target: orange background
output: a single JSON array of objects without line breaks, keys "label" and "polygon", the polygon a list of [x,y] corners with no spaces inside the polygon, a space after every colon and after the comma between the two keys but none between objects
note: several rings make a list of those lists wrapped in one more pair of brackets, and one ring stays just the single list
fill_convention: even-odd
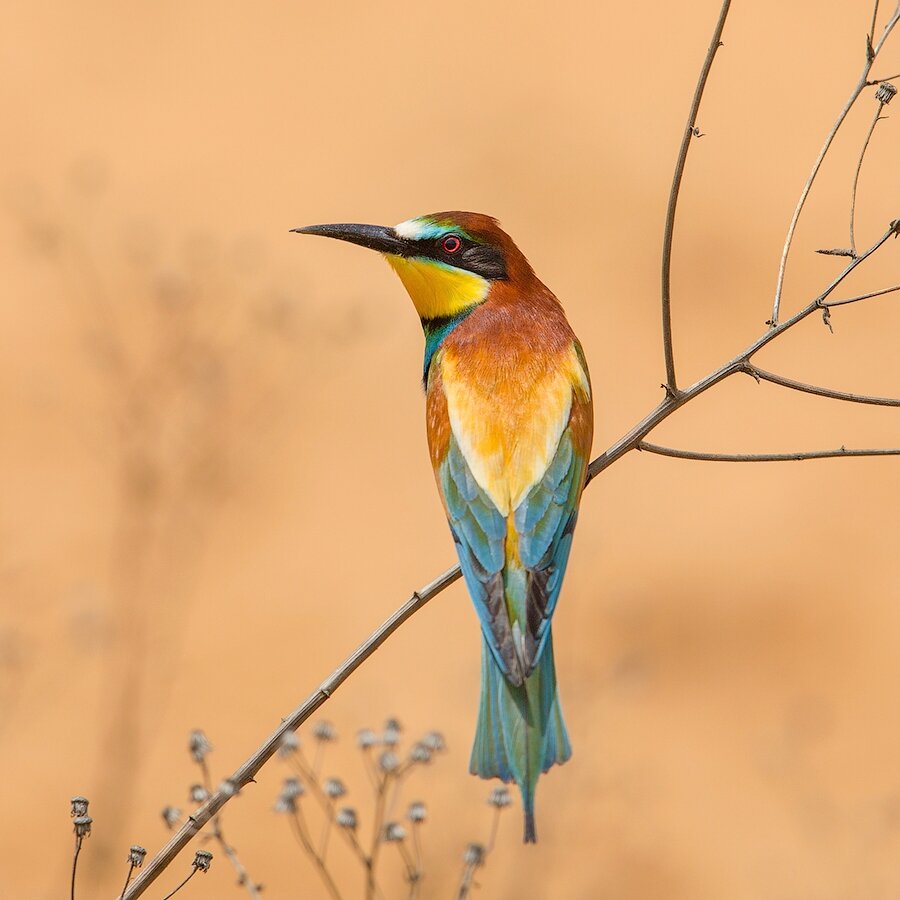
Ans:
[{"label": "orange background", "polygon": [[[81,859],[80,898],[115,896],[130,843],[161,846],[163,804],[187,805],[189,730],[207,730],[216,777],[230,773],[287,712],[403,599],[453,561],[425,450],[420,379],[422,336],[407,297],[385,265],[362,249],[288,234],[290,226],[334,220],[391,223],[436,209],[474,209],[498,216],[562,300],[585,346],[595,385],[598,453],[644,415],[661,396],[658,271],[664,207],[685,113],[717,11],[717,3],[381,3],[33,2],[2,12],[0,294],[0,771],[0,893],[9,897],[61,897],[68,886],[71,794],[89,795],[95,828]],[[900,891],[900,577],[897,570],[898,461],[883,458],[733,467],[629,454],[587,492],[555,631],[561,694],[576,755],[538,790],[538,847],[522,848],[518,804],[505,814],[477,896],[504,898],[883,898]],[[688,163],[674,251],[674,320],[680,378],[691,382],[734,354],[765,328],[785,226],[815,154],[860,71],[871,2],[735,3]],[[488,786],[466,774],[480,672],[476,619],[459,584],[414,618],[326,706],[343,740],[328,751],[324,770],[344,776],[367,824],[370,801],[352,734],[396,714],[410,735],[440,728],[450,751],[412,779],[403,798],[426,800],[424,897],[452,896],[466,841],[486,839]],[[899,444],[898,411],[829,402],[736,377],[670,418],[653,438],[676,446],[733,452]],[[861,392],[900,396],[896,297],[835,311],[833,336],[813,317],[767,350],[758,363],[795,378]],[[868,91],[849,118],[804,215],[788,273],[785,307],[797,310],[841,265],[811,250],[845,245],[850,177],[875,103]],[[275,760],[224,814],[225,831],[269,898],[321,895],[314,871],[270,808],[286,768]],[[895,117],[879,125],[861,178],[858,232],[865,247],[900,213]],[[891,242],[846,285],[846,295],[898,282],[900,243]],[[184,897],[240,897],[222,854]],[[331,854],[346,896],[359,896],[360,875],[336,839]],[[398,854],[384,853],[386,896],[404,896]],[[189,870],[186,853],[146,895],[162,896]],[[900,34],[893,35],[875,74],[900,72]]]}]

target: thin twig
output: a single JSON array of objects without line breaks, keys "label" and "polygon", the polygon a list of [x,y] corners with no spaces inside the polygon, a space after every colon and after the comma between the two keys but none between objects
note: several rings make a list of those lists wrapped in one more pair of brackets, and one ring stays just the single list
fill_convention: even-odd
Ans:
[{"label": "thin twig", "polygon": [[780,261],[770,324],[774,328],[778,323],[787,262],[798,221],[812,187],[826,155],[837,133],[857,99],[865,88],[871,85],[868,79],[874,61],[892,30],[900,18],[900,2],[886,25],[876,46],[872,46],[871,41],[867,41],[867,49],[865,63],[859,79],[838,117],[827,136],[803,188],[789,225]]},{"label": "thin twig", "polygon": [[71,900],[75,900],[76,872],[78,860],[82,846],[83,838],[81,835],[76,835],[75,840],[71,877],[71,885],[70,896]]},{"label": "thin twig", "polygon": [[164,900],[168,900],[172,897],[186,885],[196,873],[199,870],[195,867],[185,879],[171,892],[161,899]]},{"label": "thin twig", "polygon": [[336,900],[340,900],[341,895],[326,865],[315,849],[302,816],[301,807],[295,806],[291,811],[289,819],[294,835],[305,851],[313,861],[330,895]]},{"label": "thin twig", "polygon": [[880,3],[880,0],[875,0],[871,25],[868,34],[868,41],[870,46],[873,45],[878,12]]},{"label": "thin twig", "polygon": [[900,448],[858,449],[849,449],[842,447],[832,450],[824,450],[784,453],[744,454],[727,454],[692,451],[672,448],[641,441],[635,449],[655,454],[681,459],[717,462],[774,462],[832,458],[855,457],[896,456],[900,455]]},{"label": "thin twig", "polygon": [[870,126],[867,132],[860,154],[852,183],[849,227],[850,249],[855,257],[856,253],[855,222],[857,192],[860,175],[866,152],[876,127],[881,118],[881,114],[884,108],[884,102],[879,102]]},{"label": "thin twig", "polygon": [[661,272],[661,302],[663,342],[666,372],[666,386],[669,393],[675,396],[678,391],[674,358],[671,316],[671,260],[677,202],[690,144],[696,133],[696,122],[704,91],[715,56],[721,44],[721,37],[732,0],[724,0],[696,86],[677,159],[669,197],[664,230]]},{"label": "thin twig", "polygon": [[801,382],[761,369],[754,365],[748,365],[744,371],[756,379],[766,381],[789,389],[837,400],[873,405],[892,407],[900,407],[900,399],[886,398],[850,393],[808,384]]},{"label": "thin twig", "polygon": [[367,859],[366,900],[371,900],[375,893],[376,887],[376,867],[383,836],[383,832],[388,785],[391,780],[391,772],[386,772],[376,788],[376,802],[373,823],[372,839]]},{"label": "thin twig", "polygon": [[822,306],[830,308],[846,305],[900,291],[900,285],[866,293],[842,300],[824,302]]},{"label": "thin twig", "polygon": [[135,866],[134,862],[130,861],[129,867],[122,892],[120,894],[120,900],[124,895],[124,893],[127,888],[134,870]]}]

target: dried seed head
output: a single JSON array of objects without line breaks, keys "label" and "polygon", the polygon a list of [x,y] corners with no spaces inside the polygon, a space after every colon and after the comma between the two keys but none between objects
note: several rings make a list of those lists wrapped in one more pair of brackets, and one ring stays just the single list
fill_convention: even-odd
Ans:
[{"label": "dried seed head", "polygon": [[483,864],[485,856],[485,851],[484,846],[478,843],[471,843],[467,845],[463,858],[465,863],[474,867],[477,867]]},{"label": "dried seed head", "polygon": [[379,757],[378,763],[381,770],[386,773],[391,773],[397,770],[399,766],[399,758],[391,751],[384,751]]},{"label": "dried seed head", "polygon": [[394,822],[390,822],[385,825],[384,830],[383,837],[386,842],[399,842],[404,840],[406,836],[406,831],[404,827],[398,823]]},{"label": "dried seed head", "polygon": [[410,804],[407,813],[407,817],[411,822],[418,823],[426,821],[427,813],[424,802],[417,801]]},{"label": "dried seed head", "polygon": [[192,865],[194,869],[197,869],[203,872],[208,872],[213,855],[211,852],[204,850],[197,850]]},{"label": "dried seed head", "polygon": [[432,752],[423,742],[416,742],[410,749],[410,761],[417,763],[426,763],[430,762],[432,756]]},{"label": "dried seed head", "polygon": [[348,793],[343,783],[339,778],[330,778],[325,781],[323,788],[327,796],[332,799],[336,799]]},{"label": "dried seed head", "polygon": [[386,720],[382,739],[385,746],[393,747],[399,744],[402,728],[398,720],[394,718]]},{"label": "dried seed head", "polygon": [[132,845],[130,849],[127,861],[132,867],[140,868],[144,861],[147,852],[146,849],[139,845]]},{"label": "dried seed head", "polygon": [[189,800],[194,803],[201,804],[205,802],[209,797],[209,793],[205,786],[198,784],[192,784],[189,789]]},{"label": "dried seed head", "polygon": [[446,749],[446,745],[442,733],[435,731],[430,731],[422,738],[422,743],[434,752],[439,752]]},{"label": "dried seed head", "polygon": [[174,828],[181,818],[182,812],[179,808],[172,806],[166,806],[162,811],[162,816],[168,828]]},{"label": "dried seed head", "polygon": [[313,726],[313,735],[319,740],[325,742],[330,742],[335,741],[337,737],[336,732],[332,724],[325,720],[320,720]]},{"label": "dried seed head", "polygon": [[361,749],[366,749],[375,745],[378,741],[376,734],[371,729],[365,728],[358,731],[357,736],[357,744]]},{"label": "dried seed head", "polygon": [[487,801],[488,804],[497,808],[504,808],[512,803],[508,788],[500,786],[493,789],[490,794]]},{"label": "dried seed head", "polygon": [[353,830],[357,829],[358,821],[355,809],[348,807],[344,807],[337,812],[335,819],[337,825],[342,828]]},{"label": "dried seed head", "polygon": [[305,793],[305,789],[299,779],[291,777],[285,779],[283,783],[282,789],[274,804],[274,810],[279,813],[285,813],[294,812],[297,807],[296,801]]},{"label": "dried seed head", "polygon": [[892,84],[888,82],[882,82],[879,86],[875,96],[876,100],[883,105],[889,104],[897,92],[897,88]]},{"label": "dried seed head", "polygon": [[282,736],[279,753],[283,757],[289,757],[299,749],[300,741],[296,733],[292,731],[288,731]]},{"label": "dried seed head", "polygon": [[211,744],[205,734],[202,730],[196,729],[191,732],[189,740],[189,750],[192,758],[195,762],[200,763],[204,761],[206,757],[213,749]]},{"label": "dried seed head", "polygon": [[72,798],[71,799],[71,809],[70,814],[73,818],[87,815],[88,812],[89,800],[82,796],[77,796]]},{"label": "dried seed head", "polygon": [[92,818],[86,815],[79,816],[76,816],[73,821],[74,832],[77,837],[81,838],[89,836],[91,832]]}]

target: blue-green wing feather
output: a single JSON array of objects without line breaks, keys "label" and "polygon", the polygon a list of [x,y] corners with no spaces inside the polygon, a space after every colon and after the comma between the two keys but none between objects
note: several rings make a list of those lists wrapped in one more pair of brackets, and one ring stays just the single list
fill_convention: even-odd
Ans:
[{"label": "blue-green wing feather", "polygon": [[518,664],[513,646],[509,619],[505,604],[503,574],[506,558],[507,523],[490,498],[476,482],[455,439],[451,434],[446,455],[439,469],[441,489],[462,572],[480,620],[486,643],[504,675],[516,678]]},{"label": "blue-green wing feather", "polygon": [[526,659],[527,671],[531,671],[542,653],[549,633],[549,625],[557,603],[571,547],[572,535],[577,518],[577,506],[585,474],[586,458],[574,448],[571,431],[567,428],[562,435],[555,455],[543,477],[529,492],[514,512],[513,521],[517,533],[519,557],[526,571],[525,610],[526,633],[533,642],[526,643],[526,649],[534,648]]}]

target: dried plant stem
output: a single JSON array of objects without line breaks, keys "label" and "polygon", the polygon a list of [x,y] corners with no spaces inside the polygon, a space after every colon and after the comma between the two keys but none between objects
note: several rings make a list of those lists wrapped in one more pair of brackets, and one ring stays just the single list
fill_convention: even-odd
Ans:
[{"label": "dried plant stem", "polygon": [[75,840],[73,857],[71,874],[70,891],[70,900],[75,900],[76,877],[77,863],[82,848],[83,838],[81,835],[76,835]]},{"label": "dried plant stem", "polygon": [[671,316],[671,262],[676,210],[689,147],[696,133],[696,121],[709,74],[716,54],[721,44],[721,37],[732,0],[724,0],[696,86],[677,159],[669,196],[664,229],[661,272],[661,302],[663,343],[666,373],[666,389],[672,395],[676,395],[678,391],[674,358]]},{"label": "dried plant stem", "polygon": [[780,261],[770,324],[773,328],[778,324],[787,262],[797,224],[816,177],[836,135],[856,101],[864,89],[872,84],[868,79],[873,64],[888,37],[900,18],[900,2],[886,25],[877,44],[873,47],[871,39],[867,43],[866,58],[861,75],[826,138],[803,188],[789,225]]},{"label": "dried plant stem", "polygon": [[[222,829],[220,816],[212,816],[211,825],[211,835],[218,844],[236,872],[238,883],[246,888],[250,896],[256,900],[260,900],[261,895],[257,885],[249,875],[248,871],[239,858],[234,847],[227,842]],[[210,772],[205,757],[201,757],[197,762],[201,769],[203,782],[208,794],[212,794],[212,784]]]},{"label": "dried plant stem", "polygon": [[295,807],[290,816],[291,827],[298,841],[313,861],[319,874],[329,893],[334,900],[340,900],[341,895],[324,861],[315,849],[299,808]]},{"label": "dried plant stem", "polygon": [[900,291],[900,285],[894,286],[840,300],[826,302],[822,304],[823,307],[832,308],[852,304],[861,301]]},{"label": "dried plant stem", "polygon": [[135,866],[133,862],[130,862],[123,889],[120,895],[120,900],[124,895],[124,893],[128,886],[130,882]]},{"label": "dried plant stem", "polygon": [[821,387],[804,383],[769,372],[749,363],[743,371],[757,379],[797,391],[832,399],[863,404],[893,407],[900,407],[900,399],[886,398],[855,394]]},{"label": "dried plant stem", "polygon": [[859,157],[852,184],[849,226],[850,248],[852,255],[856,256],[855,221],[857,194],[859,179],[866,152],[885,105],[883,101],[879,103],[866,135]]},{"label": "dried plant stem", "polygon": [[373,822],[373,829],[371,845],[366,861],[366,900],[372,900],[376,891],[376,870],[380,847],[382,843],[387,792],[391,777],[390,772],[385,772],[376,789],[376,801]]},{"label": "dried plant stem", "polygon": [[474,878],[474,874],[478,866],[477,863],[466,862],[465,866],[457,895],[457,900],[464,900],[469,896]]},{"label": "dried plant stem", "polygon": [[193,867],[191,873],[171,892],[161,899],[164,900],[168,900],[181,890],[193,877],[199,869]]},{"label": "dried plant stem", "polygon": [[841,447],[834,450],[822,450],[802,452],[751,454],[724,454],[684,450],[657,445],[642,441],[637,446],[637,450],[680,459],[717,462],[767,462],[798,461],[816,459],[853,457],[900,456],[900,448],[866,449],[848,449]]}]

